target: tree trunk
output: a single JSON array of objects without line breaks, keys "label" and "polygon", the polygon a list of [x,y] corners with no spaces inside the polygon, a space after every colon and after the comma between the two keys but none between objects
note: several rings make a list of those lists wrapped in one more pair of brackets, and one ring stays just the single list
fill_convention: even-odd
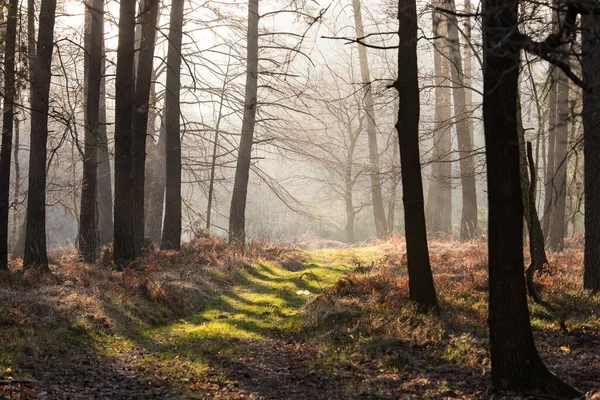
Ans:
[{"label": "tree trunk", "polygon": [[158,0],[144,0],[141,18],[141,33],[139,55],[139,61],[136,78],[136,95],[133,119],[132,154],[133,196],[133,211],[134,233],[136,252],[141,253],[144,241],[144,202],[145,180],[146,148],[146,142],[148,127],[148,117],[151,83],[154,70],[153,66],[158,8]]},{"label": "tree trunk", "polygon": [[182,217],[181,204],[181,149],[180,126],[180,74],[183,19],[185,2],[181,0],[173,0],[171,7],[171,19],[169,31],[169,45],[167,61],[168,67],[167,72],[165,105],[166,109],[165,121],[166,133],[166,193],[165,208],[161,249],[180,250]]},{"label": "tree trunk", "polygon": [[42,0],[39,21],[38,47],[34,65],[32,69],[31,86],[31,139],[29,163],[28,195],[26,236],[24,254],[24,264],[27,268],[33,266],[48,272],[48,263],[46,241],[46,212],[45,208],[46,196],[46,163],[47,157],[46,150],[48,135],[48,117],[52,54],[54,42],[54,29],[56,5],[56,0]]},{"label": "tree trunk", "polygon": [[398,52],[398,77],[394,84],[399,96],[398,119],[396,125],[399,140],[403,193],[410,298],[416,302],[421,308],[434,309],[438,307],[429,258],[425,220],[422,181],[419,148],[419,116],[420,112],[418,78],[417,49],[417,16],[415,0],[399,0],[399,34],[400,46]]},{"label": "tree trunk", "polygon": [[548,371],[540,359],[534,343],[527,304],[525,287],[522,231],[523,217],[523,204],[521,195],[517,122],[517,99],[520,49],[508,39],[517,26],[517,14],[518,2],[514,0],[484,0],[483,8],[484,80],[483,112],[487,162],[489,215],[488,221],[489,249],[489,314],[490,344],[492,364],[492,380],[496,389],[530,393],[545,393],[555,398],[560,397],[575,398],[581,394],[564,383]]},{"label": "tree trunk", "polygon": [[102,70],[99,116],[98,139],[98,174],[97,178],[98,182],[97,193],[99,244],[103,246],[107,245],[113,241],[114,234],[113,219],[113,209],[112,180],[107,133],[106,106],[106,85],[104,76],[106,72],[106,59],[104,47],[104,38],[102,33],[102,51],[101,72]]},{"label": "tree trunk", "polygon": [[600,46],[596,32],[600,24],[600,19],[596,16],[582,16],[582,65],[584,81],[588,84],[590,89],[583,92],[583,111],[582,116],[584,127],[584,180],[585,196],[584,211],[585,239],[584,288],[596,292],[600,290],[600,159]]},{"label": "tree trunk", "polygon": [[387,224],[388,226],[388,230],[390,235],[394,233],[395,219],[395,212],[398,186],[400,178],[399,177],[400,173],[399,158],[399,147],[398,136],[394,134],[393,141],[393,150],[392,155],[393,159],[392,164],[391,189],[390,188],[391,195],[388,204],[388,220]]},{"label": "tree trunk", "polygon": [[[366,114],[369,151],[369,171],[371,186],[372,201],[377,238],[384,239],[389,235],[382,194],[379,160],[379,153],[377,139],[377,129],[374,110],[374,104],[371,83],[371,79],[367,55],[365,46],[358,44],[358,48],[361,76],[362,80],[361,84],[363,92],[364,106],[364,110]],[[358,38],[365,38],[360,0],[352,0],[353,9],[356,34]]]},{"label": "tree trunk", "polygon": [[553,210],[551,218],[548,240],[548,247],[553,251],[562,251],[564,247],[566,208],[567,163],[567,159],[568,155],[567,150],[569,133],[569,107],[568,103],[569,83],[567,76],[561,71],[558,71],[556,114],[556,137],[554,161],[555,165],[555,171],[552,182],[553,197],[554,203],[551,209]]},{"label": "tree trunk", "polygon": [[80,215],[79,240],[79,248],[84,260],[89,263],[95,262],[97,254],[98,235],[97,218],[97,187],[99,111],[101,81],[102,35],[102,30],[104,6],[103,0],[94,0],[93,5],[86,5],[86,17],[89,21],[89,28],[86,22],[86,46],[87,51],[84,75],[87,87],[86,92],[85,135],[83,165],[83,173]]},{"label": "tree trunk", "polygon": [[229,229],[229,240],[242,246],[245,244],[245,215],[253,139],[256,118],[257,104],[258,51],[259,0],[248,0],[248,20],[246,74],[246,83],[243,122],[235,176],[234,186],[230,210]]},{"label": "tree trunk", "polygon": [[469,121],[469,111],[467,103],[461,52],[459,44],[457,16],[453,13],[455,9],[454,0],[449,0],[450,11],[448,15],[448,31],[449,49],[451,57],[451,70],[455,120],[455,124],[457,133],[458,151],[461,175],[462,195],[461,240],[469,240],[477,234],[477,199],[471,127]]},{"label": "tree trunk", "polygon": [[[444,15],[435,9],[432,14],[433,24],[434,48],[435,101],[433,142],[433,162],[431,166],[431,176],[426,205],[427,224],[430,232],[441,232],[449,235],[452,234],[452,158],[451,154],[452,150],[451,125],[451,96],[448,78],[449,73],[448,50],[444,38],[447,34],[447,24],[443,23]],[[443,2],[438,2],[438,6],[444,7]]]},{"label": "tree trunk", "polygon": [[[551,221],[553,212],[553,205],[556,200],[553,187],[555,176],[555,158],[556,136],[556,114],[557,92],[557,84],[556,79],[553,79],[553,85],[550,90],[548,104],[549,102],[549,113],[548,140],[546,164],[545,177],[544,204],[544,212],[542,220],[542,227],[546,238],[549,237]],[[555,77],[557,73],[556,69],[553,74]]]},{"label": "tree trunk", "polygon": [[132,126],[133,108],[135,103],[134,92],[134,56],[135,0],[122,0],[120,4],[119,31],[117,54],[116,92],[115,103],[115,188],[114,211],[114,261],[117,266],[122,267],[133,261],[138,254],[135,241],[133,212],[135,203],[133,196]]},{"label": "tree trunk", "polygon": [[146,214],[145,221],[147,237],[158,246],[160,246],[162,228],[165,193],[165,174],[166,170],[165,161],[165,152],[166,130],[163,111],[163,115],[156,144],[152,143],[147,166],[147,171],[148,175],[146,184],[147,192],[145,197],[146,205]]},{"label": "tree trunk", "polygon": [[20,182],[21,180],[19,156],[20,146],[20,124],[21,120],[16,115],[14,129],[14,148],[13,152],[14,156],[15,183],[14,198],[13,203],[14,205],[13,212],[11,238],[11,244],[10,249],[13,256],[15,256],[18,239],[21,235],[21,230],[20,228],[22,223],[20,217],[20,202],[21,186]]},{"label": "tree trunk", "polygon": [[10,178],[12,147],[15,94],[15,53],[18,0],[10,0],[8,6],[8,10],[5,39],[4,70],[4,91],[2,135],[0,155],[0,270],[6,270],[8,267],[8,230],[9,212]]}]

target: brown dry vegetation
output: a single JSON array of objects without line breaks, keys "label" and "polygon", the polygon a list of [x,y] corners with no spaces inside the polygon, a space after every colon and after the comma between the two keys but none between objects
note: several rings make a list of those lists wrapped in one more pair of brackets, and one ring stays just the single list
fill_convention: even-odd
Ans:
[{"label": "brown dry vegetation", "polygon": [[[435,241],[430,243],[431,260],[441,313],[422,315],[408,299],[405,245],[403,240],[395,239],[378,245],[385,256],[369,265],[355,264],[355,270],[322,293],[307,305],[304,330],[307,340],[322,347],[322,359],[315,362],[320,373],[332,373],[331,364],[348,367],[379,371],[378,377],[362,387],[365,392],[372,392],[368,387],[390,379],[397,381],[396,391],[417,398],[487,398],[491,397],[489,347],[487,332],[487,246],[482,242]],[[600,296],[582,290],[583,247],[572,240],[564,252],[557,254],[549,253],[550,272],[536,279],[544,297],[554,308],[554,313],[536,304],[530,303],[535,338],[543,358],[552,370],[571,383],[585,391],[599,390],[600,384]],[[382,397],[393,397],[394,392],[384,388],[378,393]]]},{"label": "brown dry vegetation", "polygon": [[[12,260],[8,272],[0,273],[0,381],[18,377],[15,365],[28,369],[36,367],[31,360],[49,360],[52,364],[78,347],[93,347],[93,341],[100,334],[134,335],[142,329],[167,323],[195,311],[209,300],[216,297],[233,283],[237,271],[259,261],[275,261],[288,268],[296,267],[303,255],[293,248],[257,242],[249,242],[243,252],[228,246],[222,240],[204,233],[182,247],[181,252],[165,251],[153,251],[138,259],[134,265],[121,271],[114,270],[112,263],[112,249],[104,248],[97,265],[89,265],[82,262],[72,248],[51,253],[51,274],[40,273],[36,268],[23,271],[21,259]],[[0,384],[0,399],[12,388]]]},{"label": "brown dry vegetation", "polygon": [[[0,275],[0,381],[29,376],[42,377],[43,383],[27,385],[0,385],[0,397],[28,398],[40,395],[32,387],[48,387],[65,395],[61,398],[176,398],[176,385],[201,385],[200,397],[223,398],[255,395],[261,398],[280,398],[288,387],[290,398],[490,398],[490,365],[487,332],[487,248],[483,242],[434,241],[430,243],[432,265],[441,310],[439,314],[420,314],[408,299],[405,244],[401,238],[377,243],[377,248],[332,250],[320,253],[256,242],[248,244],[243,254],[211,235],[202,234],[178,252],[152,251],[121,272],[112,269],[110,249],[104,251],[97,266],[85,265],[70,251],[54,252],[50,276],[29,270],[22,274],[20,261],[11,263],[11,272]],[[299,314],[273,328],[274,335],[248,341],[230,338],[219,345],[239,348],[228,364],[217,354],[207,372],[195,374],[192,361],[178,357],[178,351],[154,353],[157,347],[184,346],[184,342],[144,343],[134,337],[148,327],[168,326],[180,317],[193,315],[232,286],[251,282],[239,274],[245,271],[258,276],[249,264],[261,261],[275,262],[288,271],[300,271],[315,265],[319,254],[328,254],[329,262],[350,270],[339,281],[310,298]],[[599,388],[600,364],[600,297],[581,290],[583,253],[581,245],[573,240],[562,254],[549,254],[550,273],[537,278],[543,298],[553,306],[554,312],[530,303],[536,342],[546,363],[560,376],[590,394]],[[87,386],[84,382],[71,392],[64,382],[91,379],[104,379],[96,392],[73,392]],[[105,353],[120,337],[133,338],[131,347],[117,345],[112,356]],[[208,350],[191,340],[189,348],[209,354]],[[168,379],[172,384],[156,384],[155,379]],[[88,356],[73,349],[91,349]],[[95,343],[104,336],[110,343]],[[217,312],[216,321],[227,315]],[[272,313],[256,314],[268,319]],[[246,297],[247,307],[256,306]],[[243,311],[231,310],[237,317]],[[265,299],[257,296],[256,305]],[[268,375],[261,379],[256,374]]]}]

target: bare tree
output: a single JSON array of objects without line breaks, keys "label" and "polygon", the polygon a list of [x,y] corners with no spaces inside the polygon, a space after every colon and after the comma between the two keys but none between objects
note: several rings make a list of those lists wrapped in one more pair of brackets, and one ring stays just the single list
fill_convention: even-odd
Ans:
[{"label": "bare tree", "polygon": [[161,245],[162,249],[178,250],[180,248],[182,216],[181,207],[181,149],[180,126],[180,93],[181,83],[180,79],[182,34],[183,26],[184,0],[174,0],[171,5],[171,18],[169,30],[169,46],[167,60],[168,69],[167,73],[165,106],[166,110],[165,120],[166,136],[166,193],[163,231]]},{"label": "bare tree", "polygon": [[256,119],[258,76],[258,36],[259,12],[259,0],[248,0],[247,60],[246,65],[246,83],[244,109],[241,138],[239,147],[233,192],[230,210],[229,229],[229,240],[241,245],[245,244],[245,216],[247,195],[251,158],[254,131]]},{"label": "bare tree", "polygon": [[399,0],[398,4],[399,36],[400,45],[398,51],[398,75],[394,84],[399,96],[398,118],[396,126],[399,140],[402,180],[403,186],[403,202],[404,210],[410,298],[415,301],[423,308],[438,308],[435,289],[431,270],[427,240],[419,148],[419,117],[420,113],[417,52],[417,34],[418,30],[416,4],[416,0]]},{"label": "bare tree", "polygon": [[10,177],[13,133],[13,126],[15,110],[15,93],[16,89],[15,80],[15,55],[17,24],[18,0],[11,0],[8,5],[8,11],[5,37],[4,70],[3,122],[2,129],[2,137],[0,155],[0,270],[6,270],[8,265],[8,231],[9,211]]},{"label": "bare tree", "polygon": [[49,93],[50,89],[52,56],[54,41],[54,32],[56,0],[42,0],[39,21],[39,29],[35,62],[31,69],[31,141],[29,163],[28,196],[27,211],[26,234],[24,256],[24,265],[28,267],[34,266],[42,270],[48,271],[48,264],[46,240],[46,166],[47,154]]},{"label": "bare tree", "polygon": [[116,91],[115,104],[115,188],[114,211],[114,258],[117,265],[121,266],[134,260],[138,254],[135,240],[133,211],[135,203],[133,196],[133,189],[132,130],[133,107],[135,103],[134,56],[135,0],[122,0],[120,4],[119,29],[117,56]]},{"label": "bare tree", "polygon": [[[371,77],[367,55],[365,46],[358,44],[358,52],[362,82],[364,110],[366,114],[366,124],[369,147],[369,151],[370,165],[369,172],[371,183],[372,204],[377,235],[380,238],[385,238],[389,235],[383,202],[379,161],[379,153],[377,139],[377,127],[374,109],[374,103],[371,82]],[[352,0],[353,11],[356,34],[358,38],[364,38],[365,34],[363,24],[361,6],[360,0]]]},{"label": "bare tree", "polygon": [[83,176],[80,215],[79,240],[79,249],[85,261],[91,263],[96,260],[98,239],[97,191],[99,126],[101,79],[101,66],[103,34],[102,30],[104,6],[103,0],[94,0],[93,4],[86,4],[86,16],[89,20],[89,29],[86,23],[86,39],[88,43],[85,67],[87,78],[85,124],[85,149],[83,163]]},{"label": "bare tree", "polygon": [[600,25],[600,18],[595,15],[582,16],[582,66],[584,79],[589,86],[589,90],[584,91],[583,96],[584,150],[585,224],[585,241],[584,288],[596,292],[600,290],[600,166],[600,48],[596,33]]}]

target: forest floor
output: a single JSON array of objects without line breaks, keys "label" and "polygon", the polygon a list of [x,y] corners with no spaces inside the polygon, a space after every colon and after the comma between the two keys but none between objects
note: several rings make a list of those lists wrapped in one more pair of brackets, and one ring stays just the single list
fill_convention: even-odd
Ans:
[{"label": "forest floor", "polygon": [[[491,399],[487,329],[487,290],[486,249],[483,243],[432,242],[431,253],[441,313],[421,315],[407,299],[404,241],[396,240],[364,247],[304,251],[271,247],[251,249],[247,255],[235,254],[214,238],[205,238],[187,247],[181,254],[156,252],[144,258],[135,268],[123,272],[80,264],[68,253],[57,255],[52,277],[13,273],[2,277],[0,285],[0,398],[93,399],[180,399],[192,398],[325,399],[423,399]],[[582,251],[574,244],[563,253],[550,255],[551,273],[539,278],[543,296],[559,311],[557,316],[534,304],[530,305],[536,343],[546,364],[559,376],[590,395],[600,388],[600,298],[580,290]],[[494,399],[517,397],[509,394]]]}]

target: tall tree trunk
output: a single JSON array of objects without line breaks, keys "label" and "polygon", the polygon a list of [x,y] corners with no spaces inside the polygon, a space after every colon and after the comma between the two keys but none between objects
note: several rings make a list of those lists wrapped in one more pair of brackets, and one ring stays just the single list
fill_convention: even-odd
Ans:
[{"label": "tall tree trunk", "polygon": [[230,210],[229,227],[229,240],[243,246],[245,242],[245,215],[253,139],[256,118],[257,104],[258,51],[259,0],[248,0],[248,22],[247,45],[246,78],[244,112],[234,185]]},{"label": "tall tree trunk", "polygon": [[527,304],[525,281],[523,274],[524,267],[522,226],[523,222],[523,204],[521,195],[517,122],[517,99],[520,49],[509,39],[513,31],[517,29],[518,0],[484,0],[483,8],[484,80],[483,112],[487,162],[489,215],[488,221],[489,247],[489,321],[493,384],[497,390],[508,390],[520,392],[546,393],[553,397],[576,397],[581,394],[561,381],[547,370],[539,356],[534,343]]},{"label": "tall tree trunk", "polygon": [[394,233],[395,219],[395,210],[396,206],[397,194],[398,185],[400,180],[399,151],[399,147],[398,136],[394,134],[393,140],[393,144],[392,159],[393,157],[392,166],[391,186],[390,190],[391,194],[388,204],[388,222],[387,222],[390,235]]},{"label": "tall tree trunk", "polygon": [[16,115],[14,129],[14,146],[13,153],[14,157],[15,183],[13,204],[14,204],[12,220],[11,242],[10,249],[14,257],[16,253],[16,246],[18,239],[21,235],[20,227],[22,223],[20,217],[20,203],[21,186],[20,182],[21,180],[19,154],[20,148],[20,124],[21,120]]},{"label": "tall tree trunk", "polygon": [[[444,39],[447,35],[447,24],[443,23],[444,15],[435,9],[432,14],[434,43],[434,61],[435,99],[433,145],[433,162],[431,166],[431,176],[426,205],[427,224],[430,232],[452,234],[452,159],[451,118],[451,99],[450,86],[448,80],[449,73],[448,50]],[[443,2],[437,2],[438,6],[444,7]]]},{"label": "tall tree trunk", "polygon": [[48,264],[46,240],[46,212],[45,208],[46,196],[46,167],[47,153],[49,93],[50,89],[52,56],[54,41],[54,32],[56,0],[42,0],[39,21],[38,46],[31,82],[31,139],[29,163],[28,196],[26,235],[24,255],[24,266],[29,267],[34,266],[42,270],[48,271]]},{"label": "tall tree trunk", "polygon": [[169,45],[167,61],[168,67],[167,73],[165,106],[166,110],[165,120],[166,132],[166,194],[163,230],[161,245],[161,249],[180,250],[182,216],[181,205],[181,149],[180,126],[180,89],[181,85],[180,78],[182,35],[184,8],[184,0],[173,0],[171,7],[171,18],[169,32]]},{"label": "tall tree trunk", "polygon": [[135,103],[134,88],[134,56],[135,0],[122,0],[120,4],[119,31],[117,54],[116,92],[115,103],[115,188],[114,211],[114,259],[117,266],[121,267],[133,261],[138,254],[136,249],[133,211],[135,203],[133,193],[132,128],[133,108]]},{"label": "tall tree trunk", "polygon": [[133,206],[134,235],[136,246],[136,251],[140,254],[144,240],[144,202],[145,180],[146,148],[146,142],[148,127],[148,118],[151,83],[154,70],[153,66],[158,8],[158,0],[144,0],[141,19],[141,33],[139,55],[139,61],[136,78],[136,94],[133,118],[132,155],[133,195]]},{"label": "tall tree trunk", "polygon": [[104,47],[104,38],[102,33],[102,51],[101,72],[102,70],[99,116],[98,139],[98,174],[97,179],[98,183],[97,192],[98,221],[99,239],[99,244],[103,246],[113,242],[114,233],[113,220],[113,210],[112,179],[110,161],[110,156],[108,146],[106,110],[106,84],[104,76],[106,72],[106,57]]},{"label": "tall tree trunk", "polygon": [[158,246],[160,245],[162,228],[165,190],[165,174],[166,170],[165,161],[165,152],[166,130],[163,111],[163,115],[158,136],[155,143],[150,144],[149,158],[147,166],[147,176],[145,202],[146,200],[146,214],[145,221],[147,237]]},{"label": "tall tree trunk", "polygon": [[[365,46],[358,44],[359,60],[362,80],[361,84],[363,92],[364,110],[367,116],[367,130],[369,150],[369,172],[371,184],[372,203],[376,230],[378,238],[383,239],[389,235],[382,194],[379,160],[379,153],[377,139],[377,129],[374,110],[374,104],[371,83],[371,79],[367,55]],[[360,0],[352,0],[354,18],[356,34],[358,38],[365,38]]]},{"label": "tall tree trunk", "polygon": [[467,106],[467,102],[461,52],[459,44],[457,16],[454,12],[455,8],[454,0],[449,0],[449,7],[451,11],[448,15],[448,34],[452,83],[454,106],[455,121],[457,133],[458,151],[461,175],[462,195],[461,240],[469,240],[477,234],[477,201],[474,160],[473,156],[472,133],[469,121],[469,110]]},{"label": "tall tree trunk", "polygon": [[[544,212],[542,220],[542,227],[546,238],[550,237],[549,236],[552,216],[554,212],[553,205],[556,200],[554,192],[555,172],[556,125],[557,115],[556,116],[557,93],[557,83],[555,78],[553,78],[548,100],[549,106],[548,140],[546,164],[545,176],[544,205]],[[552,75],[557,76],[556,68]]]},{"label": "tall tree trunk", "polygon": [[568,103],[569,83],[567,76],[561,71],[558,71],[556,113],[556,137],[554,161],[555,163],[555,172],[552,183],[553,195],[554,203],[552,209],[552,214],[548,239],[548,247],[553,251],[563,251],[564,245],[566,210],[567,163],[567,159],[568,155],[567,151],[569,132],[569,107]]},{"label": "tall tree trunk", "polygon": [[600,42],[596,33],[600,24],[599,16],[582,16],[582,60],[583,76],[590,89],[583,92],[583,111],[582,116],[584,127],[584,185],[585,191],[584,216],[585,234],[584,287],[597,293],[600,289],[600,155]]},{"label": "tall tree trunk", "polygon": [[15,56],[18,0],[10,0],[8,7],[8,11],[5,38],[4,69],[4,91],[2,135],[0,155],[0,270],[6,270],[8,267],[8,230],[9,212],[10,178],[12,147],[15,94]]},{"label": "tall tree trunk", "polygon": [[398,16],[399,24],[398,77],[394,84],[399,96],[398,119],[396,125],[399,141],[403,190],[403,201],[404,209],[410,298],[418,303],[422,308],[438,308],[429,257],[425,220],[423,194],[419,148],[419,117],[420,111],[418,77],[417,48],[417,16],[415,0],[399,0]]},{"label": "tall tree trunk", "polygon": [[87,50],[85,72],[87,88],[86,93],[85,132],[82,190],[80,213],[79,248],[84,260],[89,263],[95,262],[97,254],[98,234],[97,217],[97,190],[99,109],[100,105],[102,42],[102,30],[104,6],[103,0],[94,0],[92,6],[86,4],[86,17],[89,21],[89,28],[86,22],[86,46]]}]

